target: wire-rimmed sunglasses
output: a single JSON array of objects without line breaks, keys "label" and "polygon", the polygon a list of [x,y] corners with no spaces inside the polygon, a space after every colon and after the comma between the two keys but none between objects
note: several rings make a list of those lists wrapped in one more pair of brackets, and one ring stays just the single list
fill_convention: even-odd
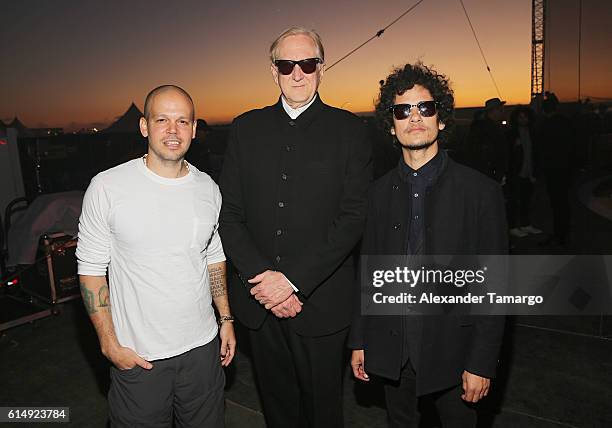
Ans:
[{"label": "wire-rimmed sunglasses", "polygon": [[395,104],[388,109],[393,112],[393,114],[397,120],[402,120],[407,118],[410,116],[410,112],[413,107],[416,107],[420,115],[424,117],[429,117],[434,116],[437,112],[437,108],[438,102],[431,100],[427,101],[421,101],[416,104],[409,104],[405,103],[401,104]]},{"label": "wire-rimmed sunglasses", "polygon": [[288,75],[292,73],[295,65],[299,65],[302,71],[306,74],[312,74],[316,69],[317,65],[323,62],[320,58],[308,58],[297,61],[291,60],[286,60],[280,59],[273,62],[274,64],[282,75]]}]

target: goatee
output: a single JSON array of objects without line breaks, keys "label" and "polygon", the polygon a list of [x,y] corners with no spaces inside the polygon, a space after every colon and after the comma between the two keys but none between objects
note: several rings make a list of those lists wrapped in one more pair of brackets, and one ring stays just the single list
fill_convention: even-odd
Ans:
[{"label": "goatee", "polygon": [[430,141],[432,142],[426,142],[413,145],[401,145],[402,147],[412,151],[414,151],[426,149],[433,145],[435,141]]}]

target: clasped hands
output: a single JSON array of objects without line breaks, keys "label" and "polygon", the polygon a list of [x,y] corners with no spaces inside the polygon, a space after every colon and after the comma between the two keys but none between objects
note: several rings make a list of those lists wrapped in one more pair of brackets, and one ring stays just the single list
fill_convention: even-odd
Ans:
[{"label": "clasped hands", "polygon": [[295,294],[293,288],[283,273],[276,271],[267,270],[248,280],[249,284],[254,284],[250,291],[251,295],[261,304],[279,318],[285,318],[294,317],[301,312],[303,304]]}]

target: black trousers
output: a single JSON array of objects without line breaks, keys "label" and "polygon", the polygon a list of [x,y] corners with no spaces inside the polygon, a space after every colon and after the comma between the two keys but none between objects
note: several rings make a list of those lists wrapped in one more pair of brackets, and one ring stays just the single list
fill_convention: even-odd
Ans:
[{"label": "black trousers", "polygon": [[267,426],[271,428],[310,427],[343,427],[342,404],[342,382],[344,349],[348,328],[330,335],[313,337],[302,336],[292,331],[287,321],[268,315],[261,328],[257,330],[249,330],[251,344],[257,381]]},{"label": "black trousers", "polygon": [[571,184],[571,175],[569,169],[549,169],[544,172],[552,210],[553,222],[554,236],[560,239],[565,239],[569,233],[570,219],[570,215],[569,192]]},{"label": "black trousers", "polygon": [[455,387],[417,398],[416,393],[416,373],[409,361],[402,369],[399,381],[387,381],[384,386],[385,392],[385,399],[387,408],[388,422],[390,428],[401,428],[418,427],[422,416],[418,411],[419,400],[432,400],[435,406],[443,428],[476,428],[477,416],[475,408],[461,399],[462,385],[460,384]]}]

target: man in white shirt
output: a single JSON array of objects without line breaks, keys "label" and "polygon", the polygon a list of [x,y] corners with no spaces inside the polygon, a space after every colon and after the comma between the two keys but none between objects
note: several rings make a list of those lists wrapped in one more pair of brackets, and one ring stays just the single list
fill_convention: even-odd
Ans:
[{"label": "man in white shirt", "polygon": [[[183,89],[170,84],[153,89],[145,100],[144,117],[140,119],[140,131],[148,140],[148,154],[103,172],[94,177],[85,195],[79,224],[78,267],[83,301],[98,335],[102,353],[112,362],[109,401],[111,426],[169,427],[174,419],[176,427],[223,426],[223,391],[225,380],[221,366],[227,366],[233,358],[236,343],[226,291],[225,257],[217,229],[221,198],[218,188],[210,177],[185,161],[184,157],[195,134],[196,126],[193,100]],[[219,314],[219,330],[213,307],[213,301]],[[108,268],[108,286],[105,277]],[[218,333],[221,343],[219,352]]]}]

